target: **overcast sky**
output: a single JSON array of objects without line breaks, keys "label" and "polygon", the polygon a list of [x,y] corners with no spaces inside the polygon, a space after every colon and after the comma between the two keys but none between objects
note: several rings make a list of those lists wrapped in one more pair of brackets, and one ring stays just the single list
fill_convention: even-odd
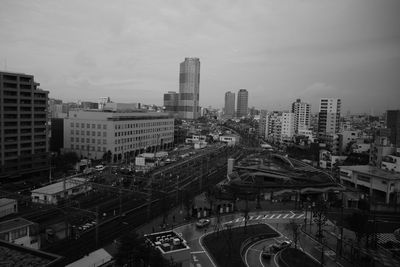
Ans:
[{"label": "overcast sky", "polygon": [[170,1],[70,0],[66,1],[2,0],[0,10],[0,69],[33,74],[43,89],[50,90],[50,97],[70,101],[83,100],[96,101],[100,97],[109,95],[114,102],[135,102],[162,105],[163,93],[167,91],[178,91],[179,64],[186,57],[199,57],[201,62],[200,93],[200,105],[205,106],[222,107],[226,90],[237,92],[241,87],[249,90],[249,106],[271,110],[286,110],[297,97],[310,103],[314,112],[318,109],[318,100],[322,97],[337,97],[342,99],[344,113],[349,110],[354,113],[374,111],[375,115],[387,109],[400,109],[400,1],[376,0],[307,0],[289,1],[276,0],[244,1],[194,0]]}]

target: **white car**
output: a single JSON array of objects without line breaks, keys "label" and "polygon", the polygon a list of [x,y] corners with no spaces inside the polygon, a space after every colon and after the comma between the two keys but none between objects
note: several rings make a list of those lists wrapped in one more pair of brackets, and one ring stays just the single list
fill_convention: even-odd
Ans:
[{"label": "white car", "polygon": [[208,226],[210,224],[210,220],[208,219],[201,219],[196,222],[196,227],[201,228]]},{"label": "white car", "polygon": [[103,171],[105,168],[105,166],[101,165],[97,165],[96,167],[95,165],[95,170],[98,171]]}]

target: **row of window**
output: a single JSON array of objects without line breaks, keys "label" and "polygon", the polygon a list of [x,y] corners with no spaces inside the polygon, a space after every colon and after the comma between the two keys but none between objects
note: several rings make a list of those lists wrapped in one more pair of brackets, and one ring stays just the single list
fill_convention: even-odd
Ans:
[{"label": "row of window", "polygon": [[[77,123],[77,122],[75,123],[71,122],[70,125],[73,129],[73,127],[78,128],[85,128],[85,123]],[[96,124],[92,124],[86,123],[86,128],[88,129],[92,128],[90,129],[96,129]],[[104,130],[107,129],[107,125],[105,124],[97,124],[97,129],[101,129],[103,128]]]},{"label": "row of window", "polygon": [[[71,130],[71,135],[85,135],[85,131],[83,130]],[[96,136],[96,131],[86,131],[86,136]],[[97,136],[100,137],[100,136],[107,137],[107,132],[99,132],[101,131],[97,132]]]},{"label": "row of window", "polygon": [[167,125],[172,125],[175,123],[172,121],[162,121],[160,122],[150,122],[142,123],[124,124],[116,124],[115,127],[116,130],[123,129],[129,129],[138,128],[149,127]]},{"label": "row of window", "polygon": [[173,131],[173,127],[163,127],[159,128],[143,129],[129,131],[119,132],[115,132],[115,137],[131,135],[137,134],[150,133],[154,132],[169,131],[167,130]]},{"label": "row of window", "polygon": [[[74,145],[76,144],[71,144],[71,149],[74,150],[92,151],[95,151],[95,147],[96,148],[95,146],[81,145],[78,144]],[[97,150],[96,151],[101,152],[106,152],[106,147],[103,147],[97,146]]]},{"label": "row of window", "polygon": [[[85,138],[73,137],[71,137],[71,142],[74,142],[74,140],[77,144],[80,140],[81,143],[85,143]],[[86,138],[86,144],[92,143],[94,144],[96,143],[96,139],[94,139]],[[97,139],[97,144],[107,144],[107,140],[105,139]]]}]

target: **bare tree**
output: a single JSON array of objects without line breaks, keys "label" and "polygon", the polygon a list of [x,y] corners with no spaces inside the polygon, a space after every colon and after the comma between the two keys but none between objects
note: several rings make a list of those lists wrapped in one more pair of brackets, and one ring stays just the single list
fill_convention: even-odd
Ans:
[{"label": "bare tree", "polygon": [[317,237],[320,239],[322,239],[323,235],[323,225],[324,227],[327,221],[327,206],[325,202],[324,201],[320,201],[318,202],[317,202],[314,209],[313,218],[314,222],[316,223],[318,228]]},{"label": "bare tree", "polygon": [[299,240],[300,230],[301,225],[294,220],[290,220],[289,224],[286,225],[286,229],[292,234],[292,239],[294,243],[295,247],[296,248],[297,248],[297,244]]}]

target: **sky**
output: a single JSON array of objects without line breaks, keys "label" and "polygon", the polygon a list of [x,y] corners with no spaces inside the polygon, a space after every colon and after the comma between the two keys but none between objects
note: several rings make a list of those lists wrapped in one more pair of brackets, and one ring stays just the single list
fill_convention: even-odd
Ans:
[{"label": "sky", "polygon": [[97,102],[99,97],[109,96],[115,102],[135,102],[163,105],[163,94],[168,91],[179,91],[179,64],[187,57],[199,57],[201,62],[200,77],[200,106],[223,107],[225,91],[237,92],[241,87],[249,90],[249,106],[269,110],[289,110],[292,102],[299,98],[312,105],[312,110],[317,111],[320,97],[333,97],[342,99],[343,112],[378,114],[388,109],[400,109],[400,0],[259,0],[201,0],[162,0],[158,1],[108,0],[2,0],[0,11],[0,70],[32,74],[43,89],[50,91],[49,97],[70,101],[84,100]]}]

